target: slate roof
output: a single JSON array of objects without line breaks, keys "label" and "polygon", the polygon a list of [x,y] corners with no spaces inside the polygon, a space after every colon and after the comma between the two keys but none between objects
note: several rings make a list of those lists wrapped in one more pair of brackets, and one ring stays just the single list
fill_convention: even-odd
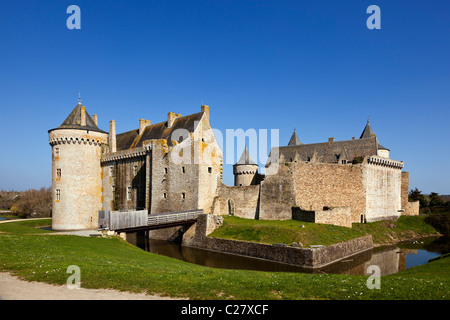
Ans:
[{"label": "slate roof", "polygon": [[375,136],[375,134],[373,130],[370,125],[369,121],[367,121],[367,123],[359,139],[370,138],[374,136]]},{"label": "slate roof", "polygon": [[279,148],[280,155],[282,154],[286,161],[291,161],[297,153],[299,161],[310,161],[314,154],[320,162],[336,163],[341,160],[351,161],[360,156],[376,155],[377,153],[378,142],[376,137],[371,138],[329,142],[308,144],[303,144],[295,146],[287,146]]},{"label": "slate roof", "polygon": [[356,139],[340,141],[332,141],[320,143],[304,144],[296,144],[296,132],[295,131],[289,142],[288,146],[279,147],[279,156],[283,155],[286,161],[292,161],[295,157],[297,155],[299,161],[310,161],[314,156],[319,162],[336,163],[342,160],[352,161],[357,157],[376,155],[378,150],[389,150],[379,144],[378,139],[375,134],[368,121],[361,135],[360,139]]},{"label": "slate roof", "polygon": [[99,132],[104,133],[108,133],[98,128],[94,122],[91,117],[85,109],[86,121],[86,125],[84,126],[81,125],[81,113],[82,107],[86,108],[80,104],[79,102],[69,115],[59,127],[49,130],[49,132],[53,130],[60,129],[70,129],[87,130]]},{"label": "slate roof", "polygon": [[144,129],[143,133],[139,136],[139,130],[137,129],[122,133],[116,135],[116,143],[117,151],[125,150],[131,148],[142,147],[144,141],[155,139],[167,139],[170,146],[171,144],[173,132],[178,129],[185,129],[188,133],[194,132],[198,123],[201,119],[204,113],[204,112],[197,113],[182,117],[176,118],[170,128],[167,127],[167,121],[148,126]]},{"label": "slate roof", "polygon": [[242,154],[240,158],[236,164],[237,165],[257,165],[251,158],[249,152],[247,148],[247,146],[245,146],[245,147]]},{"label": "slate roof", "polygon": [[297,134],[295,128],[292,136],[288,144],[288,146],[299,145],[301,144],[300,140]]}]

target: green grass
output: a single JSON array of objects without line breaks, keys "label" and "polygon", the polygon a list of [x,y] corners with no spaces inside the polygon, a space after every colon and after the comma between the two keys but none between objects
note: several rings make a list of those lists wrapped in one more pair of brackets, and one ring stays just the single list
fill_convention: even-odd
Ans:
[{"label": "green grass", "polygon": [[425,216],[402,216],[395,221],[379,221],[365,224],[357,223],[353,223],[352,229],[363,232],[367,234],[371,234],[373,238],[373,242],[377,244],[384,244],[393,243],[414,238],[426,237],[440,234],[429,224],[425,222]]},{"label": "green grass", "polygon": [[268,220],[257,220],[245,219],[232,216],[224,216],[224,221],[222,226],[209,235],[213,237],[256,242],[270,244],[278,243],[291,244],[294,242],[301,242],[304,246],[321,244],[328,245],[363,236],[366,234],[359,230],[331,225],[310,223],[293,220],[280,221]]},{"label": "green grass", "polygon": [[30,233],[49,233],[53,231],[40,229],[42,227],[51,226],[52,222],[51,218],[47,219],[29,220],[22,220],[12,221],[0,223],[0,232],[13,233],[17,234]]},{"label": "green grass", "polygon": [[[86,288],[108,288],[133,292],[142,292],[194,299],[449,299],[450,277],[450,257],[444,257],[422,266],[412,268],[394,275],[382,277],[380,290],[371,290],[366,287],[367,276],[357,276],[322,274],[280,273],[239,270],[230,270],[209,268],[146,252],[118,238],[100,238],[42,234],[35,236],[37,224],[45,225],[46,221],[36,220],[32,223],[29,221],[0,224],[0,230],[8,233],[0,233],[0,270],[11,272],[25,279],[63,285],[70,275],[66,271],[69,265],[78,265],[81,270],[81,287]],[[18,224],[13,227],[7,224]]]},{"label": "green grass", "polygon": [[381,244],[391,243],[416,237],[422,237],[439,234],[432,226],[424,222],[424,217],[418,216],[412,217],[406,216],[402,216],[395,222],[382,221],[364,224],[358,223],[353,223],[353,228],[349,228],[331,225],[310,223],[293,220],[280,221],[266,220],[257,220],[245,219],[232,216],[224,216],[224,224],[208,236],[212,237],[255,242],[270,244],[278,243],[291,244],[294,242],[301,242],[304,246],[321,244],[328,245],[348,240],[370,234],[373,236],[374,243]]}]

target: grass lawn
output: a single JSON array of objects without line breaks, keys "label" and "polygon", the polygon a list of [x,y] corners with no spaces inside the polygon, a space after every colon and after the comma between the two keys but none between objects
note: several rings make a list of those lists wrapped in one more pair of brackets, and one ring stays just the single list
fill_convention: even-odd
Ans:
[{"label": "grass lawn", "polygon": [[374,243],[381,244],[390,243],[398,241],[410,239],[413,237],[422,237],[439,234],[432,226],[424,222],[424,217],[418,216],[414,217],[402,216],[395,222],[382,221],[364,224],[358,223],[354,223],[352,228],[341,227],[332,225],[303,222],[294,220],[278,221],[245,219],[232,216],[224,216],[224,222],[222,226],[209,235],[212,237],[248,241],[270,244],[278,243],[291,244],[294,242],[301,242],[304,246],[321,244],[328,245],[371,234],[373,238]]},{"label": "grass lawn", "polygon": [[240,270],[230,270],[209,268],[146,252],[118,238],[106,238],[53,235],[47,231],[34,228],[40,225],[48,225],[49,221],[42,220],[0,223],[0,270],[11,272],[25,279],[57,284],[65,284],[69,276],[66,272],[68,265],[78,265],[81,270],[81,286],[85,288],[108,288],[133,292],[142,292],[194,299],[425,299],[449,299],[450,277],[450,257],[443,257],[425,265],[412,268],[394,275],[382,277],[380,290],[366,288],[367,276],[358,276],[321,274],[281,273]]}]

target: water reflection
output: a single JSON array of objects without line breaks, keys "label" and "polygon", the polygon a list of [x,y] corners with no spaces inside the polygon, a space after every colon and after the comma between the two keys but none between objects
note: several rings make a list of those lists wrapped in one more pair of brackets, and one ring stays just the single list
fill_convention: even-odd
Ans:
[{"label": "water reflection", "polygon": [[367,268],[371,265],[376,265],[380,267],[382,276],[392,274],[413,266],[427,263],[428,260],[448,251],[448,240],[442,242],[442,238],[436,243],[441,245],[439,249],[432,243],[438,238],[427,239],[421,243],[410,242],[402,243],[397,246],[388,246],[378,247],[350,257],[320,268],[307,268],[274,262],[262,259],[255,258],[183,246],[176,243],[159,240],[155,240],[147,238],[141,233],[131,233],[127,235],[127,241],[147,251],[196,264],[215,268],[240,269],[264,271],[287,272],[320,273],[345,274],[352,275],[366,275]]}]

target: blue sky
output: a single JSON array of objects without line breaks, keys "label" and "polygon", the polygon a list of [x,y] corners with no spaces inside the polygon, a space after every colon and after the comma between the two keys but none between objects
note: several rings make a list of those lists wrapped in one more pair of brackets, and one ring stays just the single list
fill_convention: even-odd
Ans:
[{"label": "blue sky", "polygon": [[[138,118],[150,119],[154,123],[165,121],[169,110],[184,115],[198,112],[202,103],[211,106],[211,125],[223,132],[227,129],[279,129],[280,145],[286,145],[295,126],[302,143],[326,142],[329,136],[341,141],[360,136],[368,117],[382,145],[391,149],[391,158],[405,162],[405,170],[410,172],[410,188],[417,187],[427,193],[450,194],[450,128],[450,44],[449,1],[433,1],[433,6],[425,1],[342,0],[338,1],[161,1],[28,1],[2,0],[0,4],[0,92],[1,126],[0,189],[25,189],[51,185],[51,155],[47,130],[60,125],[77,103],[78,91],[89,114],[98,113],[100,128],[107,131],[110,118],[116,120],[117,133],[138,128]],[[366,26],[367,6],[377,4],[381,10],[381,30],[369,30]],[[81,30],[68,30],[66,8],[73,3],[81,8]],[[224,182],[233,184],[231,165],[224,167]]]}]

